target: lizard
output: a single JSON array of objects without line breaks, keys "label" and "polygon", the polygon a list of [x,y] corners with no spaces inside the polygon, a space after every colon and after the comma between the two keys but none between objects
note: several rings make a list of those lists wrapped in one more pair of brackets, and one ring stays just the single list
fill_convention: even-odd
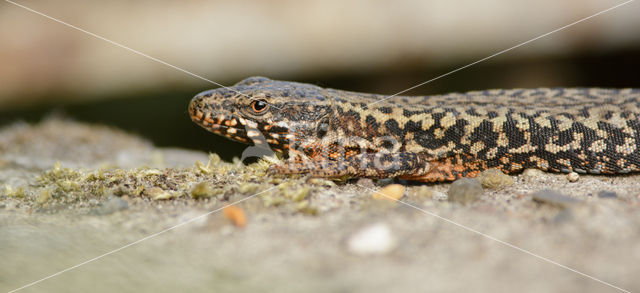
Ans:
[{"label": "lizard", "polygon": [[192,98],[188,110],[192,120],[209,131],[239,142],[267,147],[284,154],[287,160],[270,166],[267,171],[271,174],[307,174],[313,177],[338,178],[352,177],[381,178],[396,177],[402,179],[427,182],[452,181],[462,177],[474,177],[486,169],[498,169],[507,174],[514,174],[531,167],[550,172],[617,175],[640,171],[640,89],[568,88],[498,89],[425,96],[388,96],[331,89],[304,83],[273,80],[263,77],[249,77],[232,86],[205,91]]}]

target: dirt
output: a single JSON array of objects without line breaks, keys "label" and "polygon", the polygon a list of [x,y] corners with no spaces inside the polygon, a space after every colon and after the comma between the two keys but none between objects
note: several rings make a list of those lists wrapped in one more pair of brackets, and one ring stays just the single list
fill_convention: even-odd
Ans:
[{"label": "dirt", "polygon": [[[640,176],[636,175],[614,177],[581,175],[576,182],[570,182],[565,174],[552,174],[531,170],[509,178],[509,184],[488,185],[473,202],[448,201],[449,183],[428,185],[400,182],[408,187],[399,202],[374,195],[374,191],[393,181],[352,180],[335,182],[322,179],[265,176],[266,160],[245,167],[241,162],[223,162],[217,156],[190,150],[158,148],[141,138],[113,128],[51,118],[36,125],[14,124],[0,130],[0,291],[10,291],[31,284],[18,292],[116,291],[131,292],[149,291],[304,292],[445,292],[476,291],[563,292],[569,291],[596,292],[634,291],[640,288],[640,196]],[[246,218],[244,228],[228,215],[242,213]],[[235,203],[241,209],[223,214],[223,207]]]}]

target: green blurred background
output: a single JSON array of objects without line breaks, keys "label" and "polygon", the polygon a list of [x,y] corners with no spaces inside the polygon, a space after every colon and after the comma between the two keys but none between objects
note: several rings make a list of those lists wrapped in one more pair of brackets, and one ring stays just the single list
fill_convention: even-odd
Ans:
[{"label": "green blurred background", "polygon": [[[64,1],[22,1],[18,3],[216,82],[229,85],[249,76],[260,75],[272,78],[308,82],[327,87],[359,91],[392,94],[433,78],[611,7],[624,1],[579,0],[553,1],[495,0],[491,1],[326,1],[264,0],[231,1]],[[190,98],[200,92],[217,86],[4,1],[0,6],[0,126],[19,121],[36,122],[52,114],[86,122],[110,125],[143,136],[158,145],[214,151],[227,159],[241,155],[239,145],[208,133],[191,123],[186,111]],[[640,3],[633,2],[420,87],[407,93],[419,95],[492,88],[555,86],[640,87]]]}]

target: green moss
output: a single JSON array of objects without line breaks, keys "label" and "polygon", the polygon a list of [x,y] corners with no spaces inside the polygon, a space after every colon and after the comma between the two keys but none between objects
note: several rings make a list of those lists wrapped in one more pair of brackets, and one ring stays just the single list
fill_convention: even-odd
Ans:
[{"label": "green moss", "polygon": [[51,189],[45,188],[47,189],[42,189],[39,193],[36,199],[36,203],[40,205],[44,204],[49,201],[52,197],[52,193]]},{"label": "green moss", "polygon": [[27,193],[23,187],[14,188],[10,185],[9,184],[5,184],[5,192],[6,196],[16,198],[27,198]]},{"label": "green moss", "polygon": [[56,162],[54,166],[51,170],[42,173],[38,179],[38,182],[42,184],[53,183],[64,181],[71,181],[76,180],[81,177],[81,173],[72,169],[68,168],[63,168],[60,162]]},{"label": "green moss", "polygon": [[284,197],[277,194],[271,194],[265,193],[260,195],[261,200],[262,200],[265,207],[276,207],[284,205],[287,201]]},{"label": "green moss", "polygon": [[206,182],[200,182],[193,187],[190,192],[191,197],[195,199],[203,199],[210,198],[215,196],[224,195],[226,191],[225,188],[215,188],[208,183]]},{"label": "green moss", "polygon": [[284,192],[285,197],[289,198],[295,202],[299,202],[302,201],[307,198],[308,194],[309,194],[310,188],[307,186],[296,186],[289,189],[286,189]]},{"label": "green moss", "polygon": [[317,208],[313,207],[308,200],[303,200],[305,201],[298,202],[295,206],[296,211],[305,214],[312,215],[316,215],[319,213],[318,212]]},{"label": "green moss", "polygon": [[193,200],[203,200],[212,199],[216,201],[231,202],[260,192],[277,185],[276,189],[260,194],[259,198],[263,207],[276,207],[280,210],[296,213],[317,214],[317,210],[313,205],[313,195],[323,189],[335,187],[335,183],[327,179],[309,178],[303,175],[287,176],[272,176],[267,174],[268,167],[275,163],[282,163],[281,159],[275,156],[267,157],[247,166],[243,165],[237,157],[233,163],[222,162],[216,154],[209,154],[209,161],[205,164],[198,162],[188,168],[173,168],[161,169],[144,167],[133,169],[109,169],[105,166],[92,170],[65,168],[58,162],[52,168],[41,173],[37,180],[36,189],[30,191],[29,186],[18,188],[7,185],[4,189],[0,188],[0,192],[5,196],[24,198],[25,202],[38,205],[83,203],[82,199],[112,196],[145,197],[156,200],[172,200],[183,197]]},{"label": "green moss", "polygon": [[238,188],[237,189],[240,193],[247,194],[252,194],[258,192],[259,192],[260,187],[261,185],[260,184],[252,183],[246,183],[244,184],[240,184]]}]

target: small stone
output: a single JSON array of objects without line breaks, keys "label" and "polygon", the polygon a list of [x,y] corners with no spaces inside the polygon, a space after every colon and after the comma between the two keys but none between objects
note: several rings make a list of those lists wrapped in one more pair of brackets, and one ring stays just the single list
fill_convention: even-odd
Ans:
[{"label": "small stone", "polygon": [[578,181],[580,177],[578,173],[574,172],[568,173],[566,177],[569,182],[576,182]]},{"label": "small stone", "polygon": [[229,219],[236,227],[243,228],[245,227],[247,222],[247,218],[245,213],[240,207],[234,206],[228,206],[223,209],[223,213],[227,219]]},{"label": "small stone", "polygon": [[432,195],[432,197],[434,200],[438,200],[442,201],[447,200],[448,196],[445,193],[437,191],[434,191]]},{"label": "small stone", "polygon": [[471,203],[479,199],[484,192],[482,186],[478,180],[474,178],[461,178],[452,183],[448,191],[448,200],[452,202],[456,202],[460,203],[465,204]]},{"label": "small stone", "polygon": [[149,188],[145,188],[143,194],[155,200],[164,200],[172,198],[176,196],[173,193],[166,191],[159,187],[153,187]]},{"label": "small stone", "polygon": [[512,177],[503,173],[503,172],[497,169],[490,169],[482,172],[478,177],[478,179],[481,183],[482,187],[490,189],[497,189],[512,185],[515,183]]},{"label": "small stone", "polygon": [[157,194],[155,197],[152,198],[155,200],[165,200],[177,198],[181,196],[182,194],[179,192],[173,192],[165,191],[165,192]]},{"label": "small stone", "polygon": [[542,191],[535,192],[532,196],[532,200],[540,203],[547,204],[561,208],[566,208],[579,202],[580,201],[570,197],[561,194],[553,190],[540,190]]},{"label": "small stone", "polygon": [[395,248],[396,244],[395,238],[393,236],[390,228],[385,223],[378,223],[366,227],[356,232],[349,238],[347,243],[348,249],[351,252],[358,255],[379,255],[386,254]]},{"label": "small stone", "polygon": [[544,172],[538,169],[534,169],[530,168],[532,169],[527,169],[523,171],[522,175],[526,177],[538,177],[544,175]]},{"label": "small stone", "polygon": [[607,191],[600,191],[597,196],[600,198],[617,198],[618,196],[615,192]]},{"label": "small stone", "polygon": [[406,189],[403,185],[397,184],[391,184],[386,186],[378,191],[372,193],[372,197],[377,200],[384,200],[395,201],[393,202],[400,200],[403,196]]},{"label": "small stone", "polygon": [[94,211],[95,214],[102,215],[107,215],[123,210],[128,209],[128,203],[124,200],[120,198],[115,196],[111,196],[97,208]]}]

